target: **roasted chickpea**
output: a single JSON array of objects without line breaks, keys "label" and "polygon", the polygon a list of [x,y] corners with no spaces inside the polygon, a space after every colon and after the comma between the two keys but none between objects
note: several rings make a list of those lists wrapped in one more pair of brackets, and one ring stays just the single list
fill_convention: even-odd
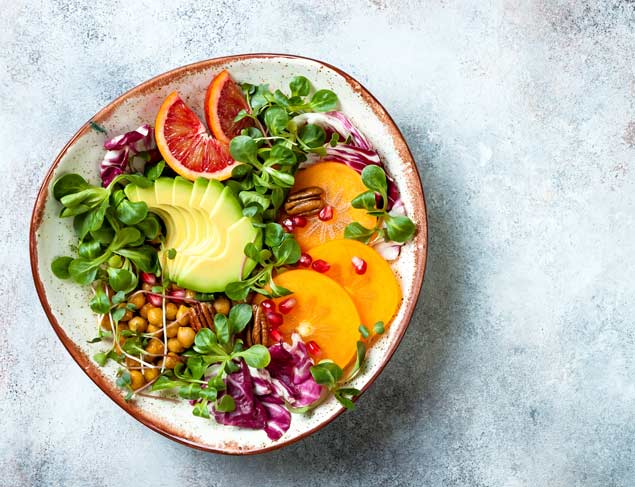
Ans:
[{"label": "roasted chickpea", "polygon": [[229,313],[231,305],[231,302],[226,297],[222,296],[215,300],[213,304],[214,310],[218,313],[225,315]]},{"label": "roasted chickpea", "polygon": [[174,322],[174,324],[168,325],[166,328],[166,335],[168,338],[172,338],[176,336],[177,336],[178,329],[179,327],[177,322]]},{"label": "roasted chickpea", "polygon": [[181,362],[180,358],[176,353],[170,352],[167,357],[164,358],[164,364],[165,368],[172,369],[173,369]]},{"label": "roasted chickpea", "polygon": [[110,319],[108,314],[104,314],[101,319],[100,321],[100,325],[102,329],[110,331],[111,330],[111,326]]},{"label": "roasted chickpea", "polygon": [[139,313],[143,318],[147,319],[148,314],[149,310],[155,308],[150,303],[146,303],[140,308]]},{"label": "roasted chickpea", "polygon": [[126,367],[131,368],[137,367],[139,366],[139,362],[130,357],[126,356],[125,359],[125,361]]},{"label": "roasted chickpea", "polygon": [[153,333],[161,329],[162,328],[154,325],[148,325],[146,329],[146,333]]},{"label": "roasted chickpea", "polygon": [[157,355],[163,354],[164,349],[164,345],[162,341],[157,338],[152,338],[148,343],[145,348],[145,349],[148,354]]},{"label": "roasted chickpea", "polygon": [[157,378],[160,373],[159,369],[153,368],[147,368],[143,370],[143,375],[146,381],[149,382]]},{"label": "roasted chickpea", "polygon": [[130,330],[140,333],[144,333],[146,330],[148,325],[146,320],[140,316],[136,316],[131,319],[128,323]]},{"label": "roasted chickpea", "polygon": [[196,334],[194,330],[190,327],[180,327],[177,334],[177,338],[181,345],[186,349],[192,346],[194,342]]},{"label": "roasted chickpea", "polygon": [[176,318],[179,322],[179,324],[183,326],[187,326],[188,325],[190,320],[189,315],[190,308],[184,305],[181,305],[178,309],[177,313]]},{"label": "roasted chickpea", "polygon": [[163,314],[162,309],[158,308],[153,308],[148,311],[147,316],[148,321],[152,325],[158,326],[163,324]]},{"label": "roasted chickpea", "polygon": [[139,310],[146,304],[146,299],[143,293],[137,293],[128,300],[129,303],[132,304]]},{"label": "roasted chickpea", "polygon": [[143,375],[140,371],[136,370],[131,370],[133,371],[129,371],[130,375],[131,382],[131,386],[133,390],[136,390],[142,387],[145,383],[145,379]]},{"label": "roasted chickpea", "polygon": [[167,303],[165,308],[166,312],[166,318],[169,320],[173,320],[175,319],[177,315],[178,309],[177,305],[173,303]]},{"label": "roasted chickpea", "polygon": [[142,289],[146,291],[151,291],[153,286],[151,284],[147,283],[143,283],[142,285]]},{"label": "roasted chickpea", "polygon": [[[120,318],[119,322],[126,322],[128,321],[134,316],[132,311],[127,309],[126,309],[125,313],[122,318]],[[119,305],[119,309],[120,308],[124,307],[124,305]]]},{"label": "roasted chickpea", "polygon": [[184,348],[178,339],[179,338],[169,338],[167,342],[168,351],[176,353],[180,353],[184,351]]}]

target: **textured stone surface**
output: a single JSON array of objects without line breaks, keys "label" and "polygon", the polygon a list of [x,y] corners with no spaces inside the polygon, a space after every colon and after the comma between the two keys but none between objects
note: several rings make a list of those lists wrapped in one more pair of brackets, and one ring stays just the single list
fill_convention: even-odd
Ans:
[{"label": "textured stone surface", "polygon": [[[388,0],[335,2],[273,1],[271,7],[251,8],[252,2],[77,2],[69,0],[3,2],[0,20],[0,146],[3,152],[0,170],[5,190],[0,220],[2,279],[0,283],[0,485],[102,485],[153,484],[260,485],[635,486],[634,284],[635,264],[635,105],[635,16],[632,2],[552,1],[397,2]],[[227,54],[261,51],[296,53],[326,60],[353,74],[381,100],[402,129],[420,165],[429,210],[430,250],[425,286],[413,322],[396,356],[353,414],[346,414],[315,436],[284,450],[251,458],[217,457],[185,448],[149,430],[121,411],[86,378],[57,340],[40,307],[29,275],[27,230],[33,199],[50,161],[80,125],[108,101],[147,78],[184,63]]]}]

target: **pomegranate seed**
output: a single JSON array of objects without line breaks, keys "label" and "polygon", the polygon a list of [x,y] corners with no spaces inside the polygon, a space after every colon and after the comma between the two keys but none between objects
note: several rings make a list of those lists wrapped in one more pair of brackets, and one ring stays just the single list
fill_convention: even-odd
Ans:
[{"label": "pomegranate seed", "polygon": [[281,223],[284,229],[288,232],[293,232],[295,226],[292,218],[285,218]]},{"label": "pomegranate seed", "polygon": [[286,299],[279,303],[279,308],[280,312],[284,314],[288,314],[291,310],[297,303],[296,299],[292,297]]},{"label": "pomegranate seed", "polygon": [[270,311],[265,314],[266,319],[269,324],[273,327],[279,327],[283,322],[283,316],[279,313]]},{"label": "pomegranate seed", "polygon": [[323,273],[327,272],[330,268],[330,264],[322,259],[318,259],[312,262],[312,269],[318,272]]},{"label": "pomegranate seed", "polygon": [[170,299],[179,300],[183,300],[186,296],[186,291],[183,289],[178,288],[180,289],[174,289],[168,292],[168,295]]},{"label": "pomegranate seed", "polygon": [[300,258],[298,262],[299,265],[304,267],[308,267],[310,266],[312,262],[312,258],[309,254],[305,253],[302,253]]},{"label": "pomegranate seed", "polygon": [[332,219],[333,217],[333,207],[329,205],[326,205],[325,207],[321,209],[318,215],[319,219],[322,221],[328,221]]},{"label": "pomegranate seed", "polygon": [[143,282],[146,283],[153,285],[156,284],[157,280],[156,275],[152,273],[149,273],[141,272],[141,277]]},{"label": "pomegranate seed", "polygon": [[318,355],[321,351],[320,347],[318,345],[315,341],[311,340],[306,344],[308,350],[310,354],[314,355]]},{"label": "pomegranate seed", "polygon": [[277,342],[283,341],[282,340],[282,336],[278,330],[274,329],[272,330],[270,330],[270,334],[273,339]]},{"label": "pomegranate seed", "polygon": [[353,255],[352,260],[352,265],[354,269],[357,274],[361,275],[365,274],[365,273],[367,269],[367,264],[365,260],[359,257]]},{"label": "pomegranate seed", "polygon": [[266,299],[259,305],[266,311],[271,312],[275,312],[275,307],[276,309],[275,303],[270,299]]},{"label": "pomegranate seed", "polygon": [[307,218],[301,215],[297,215],[297,216],[292,217],[292,222],[294,227],[305,227],[307,224]]},{"label": "pomegranate seed", "polygon": [[147,296],[148,302],[153,305],[151,306],[158,307],[162,307],[163,299],[161,295],[155,294],[148,294],[148,298]]}]

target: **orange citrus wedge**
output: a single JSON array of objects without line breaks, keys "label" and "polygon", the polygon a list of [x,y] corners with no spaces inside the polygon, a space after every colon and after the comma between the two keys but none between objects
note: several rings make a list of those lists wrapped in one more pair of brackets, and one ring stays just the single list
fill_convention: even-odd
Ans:
[{"label": "orange citrus wedge", "polygon": [[330,266],[329,270],[324,274],[337,282],[348,292],[356,306],[363,324],[370,330],[377,321],[383,321],[387,329],[399,306],[402,298],[402,294],[400,284],[390,266],[374,249],[358,241],[345,239],[331,241],[309,250],[309,254],[314,260],[321,259],[327,262]]},{"label": "orange citrus wedge", "polygon": [[377,218],[368,215],[365,210],[356,209],[351,206],[351,201],[359,194],[368,190],[362,182],[360,174],[344,164],[336,162],[319,162],[297,172],[295,176],[295,183],[292,192],[311,186],[317,186],[324,190],[323,196],[326,206],[332,208],[332,218],[326,220],[317,215],[307,217],[307,224],[303,227],[296,227],[293,234],[303,250],[312,248],[331,240],[343,238],[345,228],[349,223],[356,221],[368,228],[374,228]]},{"label": "orange citrus wedge", "polygon": [[240,134],[240,130],[253,125],[253,120],[249,118],[245,118],[235,123],[234,119],[242,109],[249,111],[249,107],[240,88],[234,81],[227,70],[222,70],[211,82],[207,90],[205,100],[205,115],[207,123],[214,136],[224,144],[229,145],[232,138]]},{"label": "orange citrus wedge", "polygon": [[158,112],[155,124],[155,135],[157,146],[166,163],[176,172],[185,178],[193,181],[198,177],[221,180],[229,178],[235,162],[230,156],[228,147],[211,136],[199,118],[183,101],[177,92],[173,92],[165,99]]},{"label": "orange citrus wedge", "polygon": [[295,299],[295,304],[288,313],[284,315],[284,320],[278,329],[286,342],[290,343],[292,334],[297,332],[305,343],[315,342],[319,348],[318,360],[330,359],[342,367],[346,367],[356,354],[356,343],[360,337],[358,329],[360,320],[356,307],[347,292],[333,280],[317,272],[309,270],[291,270],[278,275],[274,279],[275,283],[292,291],[293,295],[273,299],[277,306],[282,302],[291,298]]}]

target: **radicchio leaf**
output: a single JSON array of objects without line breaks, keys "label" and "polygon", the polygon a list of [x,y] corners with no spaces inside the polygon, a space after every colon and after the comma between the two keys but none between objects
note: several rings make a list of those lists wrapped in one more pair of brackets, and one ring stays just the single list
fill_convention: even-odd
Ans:
[{"label": "radicchio leaf", "polygon": [[[342,141],[350,139],[350,143],[337,144],[334,148],[327,143],[324,147],[327,155],[307,154],[307,160],[302,165],[302,167],[324,160],[339,162],[347,165],[359,173],[368,165],[372,164],[383,167],[380,157],[368,140],[352,123],[342,112],[335,111],[326,113],[307,113],[296,116],[293,120],[298,127],[308,123],[320,126],[326,130],[327,134],[335,132],[339,134]],[[390,210],[400,195],[394,180],[387,173],[388,191],[387,209]]]},{"label": "radicchio leaf", "polygon": [[255,400],[252,377],[244,360],[241,360],[240,366],[240,370],[228,375],[225,380],[226,384],[226,391],[219,398],[227,394],[231,395],[235,402],[235,410],[230,412],[221,412],[214,410],[212,411],[217,422],[222,424],[254,429],[264,429],[266,424],[266,411],[260,402]]},{"label": "radicchio leaf", "polygon": [[345,141],[350,137],[353,146],[368,150],[373,150],[372,146],[365,136],[361,133],[343,113],[339,111],[333,111],[325,113],[310,113],[300,114],[292,119],[298,127],[307,124],[312,124],[322,127],[326,131],[331,133],[335,132],[339,134],[340,140]]},{"label": "radicchio leaf", "polygon": [[266,372],[254,369],[254,377],[245,362],[241,359],[240,370],[227,376],[225,380],[227,388],[225,394],[230,394],[235,401],[236,409],[231,412],[220,412],[213,410],[216,421],[222,424],[254,429],[263,429],[270,439],[277,440],[289,429],[291,422],[291,413],[286,409],[284,401],[277,393],[275,388]]},{"label": "radicchio leaf", "polygon": [[266,368],[272,378],[272,382],[277,391],[294,407],[301,407],[309,405],[319,399],[322,392],[322,386],[316,383],[310,372],[310,367],[314,364],[310,358],[305,345],[296,333],[292,337],[292,346],[281,342],[269,347],[271,362]]},{"label": "radicchio leaf", "polygon": [[132,158],[136,155],[142,152],[151,152],[150,157],[153,160],[155,155],[153,150],[154,144],[152,126],[145,124],[134,130],[107,140],[104,144],[106,153],[100,166],[100,174],[103,186],[107,187],[116,176],[131,171],[130,163]]}]

